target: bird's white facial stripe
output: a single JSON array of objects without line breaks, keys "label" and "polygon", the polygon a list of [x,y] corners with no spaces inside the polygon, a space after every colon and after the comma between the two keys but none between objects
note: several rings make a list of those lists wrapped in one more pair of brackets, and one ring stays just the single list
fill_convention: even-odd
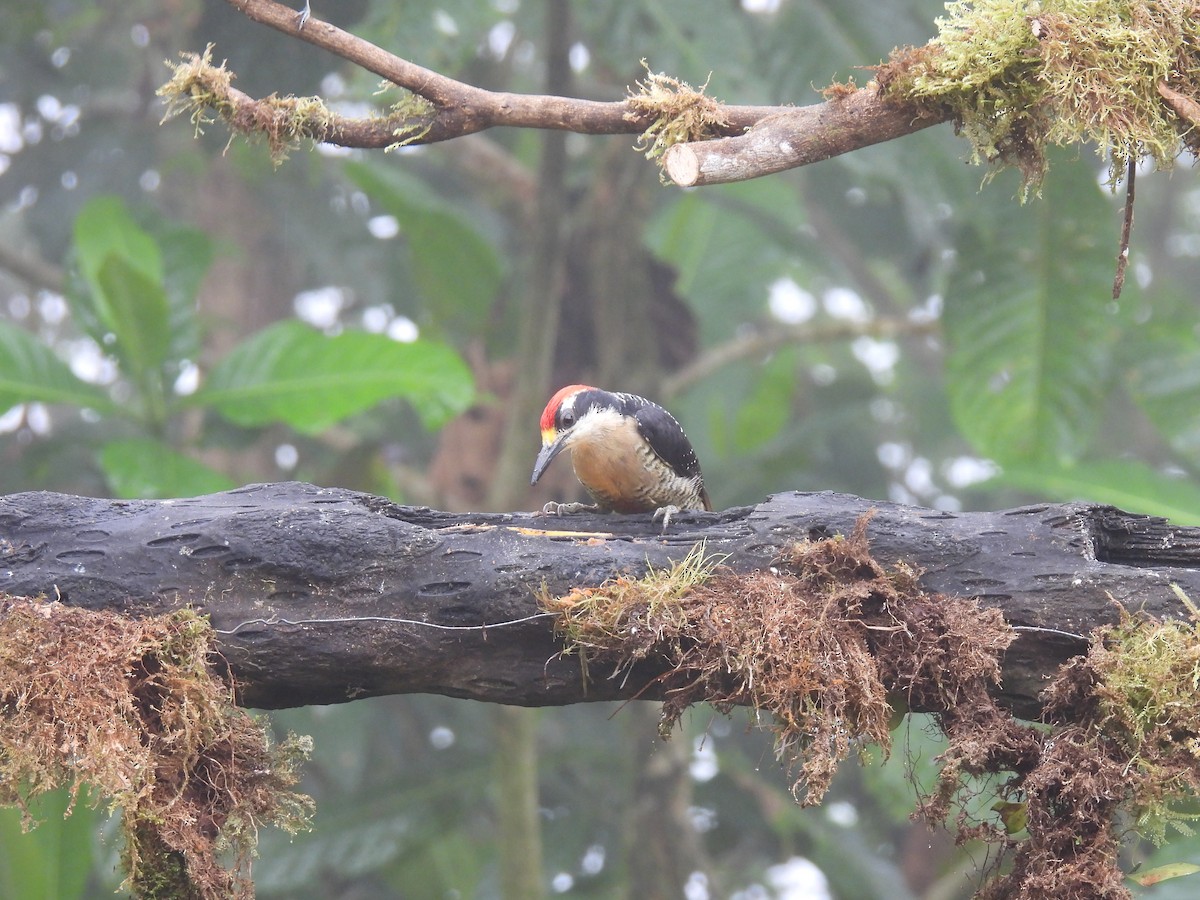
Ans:
[{"label": "bird's white facial stripe", "polygon": [[569,395],[561,401],[560,410],[573,413],[575,400],[579,393],[575,393]]},{"label": "bird's white facial stripe", "polygon": [[589,411],[579,417],[570,432],[568,443],[574,443],[578,441],[586,441],[603,440],[612,432],[626,426],[625,417],[615,410],[609,408],[593,406]]}]

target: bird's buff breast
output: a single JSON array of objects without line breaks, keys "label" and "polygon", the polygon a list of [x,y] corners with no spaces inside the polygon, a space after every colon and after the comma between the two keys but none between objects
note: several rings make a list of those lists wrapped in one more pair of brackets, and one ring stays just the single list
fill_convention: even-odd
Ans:
[{"label": "bird's buff breast", "polygon": [[[645,446],[632,422],[623,421],[608,426],[608,434],[589,434],[589,440],[576,442],[571,448],[572,462],[576,475],[590,495],[603,507],[619,513],[647,512],[672,502],[672,498],[658,497],[664,486],[664,464]],[[668,478],[667,483],[676,479]]]}]

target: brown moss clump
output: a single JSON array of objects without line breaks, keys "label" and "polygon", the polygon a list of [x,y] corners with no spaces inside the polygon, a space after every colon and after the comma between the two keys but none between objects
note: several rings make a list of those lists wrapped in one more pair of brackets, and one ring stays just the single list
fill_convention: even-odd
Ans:
[{"label": "brown moss clump", "polygon": [[1022,788],[1027,798],[1029,839],[1018,846],[1012,871],[995,885],[990,896],[1083,896],[1083,886],[1094,886],[1086,896],[1125,898],[1131,896],[1116,861],[1123,828],[1129,828],[1161,845],[1169,827],[1190,835],[1196,814],[1179,810],[1179,802],[1193,801],[1200,792],[1200,711],[1194,695],[1200,680],[1200,616],[1184,597],[1192,616],[1191,621],[1161,621],[1122,610],[1119,623],[1096,630],[1089,653],[1069,662],[1044,695],[1047,720],[1059,723],[1045,743],[1045,751],[1037,766],[1023,779]]},{"label": "brown moss clump", "polygon": [[707,83],[696,88],[685,82],[662,73],[654,73],[647,68],[647,79],[637,83],[638,90],[630,93],[626,101],[631,110],[625,114],[627,119],[634,120],[651,117],[653,121],[640,135],[636,147],[645,153],[647,159],[660,159],[669,147],[677,143],[709,139],[723,132],[729,125],[721,103],[705,94]]},{"label": "brown moss clump", "polygon": [[[0,801],[26,810],[28,799],[65,785],[76,798],[81,785],[92,785],[122,814],[128,884],[138,897],[251,897],[248,866],[260,824],[275,824],[292,831],[306,827],[312,801],[288,789],[298,780],[297,765],[307,752],[307,739],[292,738],[273,748],[262,724],[234,706],[230,687],[210,672],[212,631],[205,620],[188,610],[138,619],[0,594]],[[217,857],[229,850],[234,869],[222,868]]]},{"label": "brown moss clump", "polygon": [[1089,653],[1066,664],[1043,696],[1045,719],[1052,724],[1025,759],[1010,759],[1010,772],[1000,790],[1024,809],[1020,821],[1029,834],[1022,839],[1004,841],[1015,852],[1011,869],[980,892],[980,898],[1039,897],[1092,897],[1122,900],[1131,896],[1117,859],[1124,832],[1133,830],[1159,844],[1166,839],[1168,827],[1190,835],[1198,815],[1178,809],[1180,802],[1193,803],[1200,792],[1200,710],[1195,701],[1195,686],[1200,683],[1200,612],[1181,594],[1192,620],[1163,622],[1121,610],[1119,623],[1095,630]]},{"label": "brown moss clump", "polygon": [[1036,5],[1021,0],[980,0],[947,3],[947,17],[938,20],[939,36],[922,48],[897,50],[876,74],[885,95],[951,115],[972,145],[974,159],[1019,167],[1027,188],[1039,184],[1046,170],[1046,145],[1093,141],[1110,158],[1112,182],[1117,182],[1132,160],[1150,157],[1159,167],[1169,167],[1183,149],[1198,147],[1194,123],[1181,110],[1200,98],[1200,7],[1192,0],[1044,0]]},{"label": "brown moss clump", "polygon": [[[1169,827],[1190,834],[1197,814],[1179,810],[1178,802],[1200,795],[1200,707],[1194,696],[1200,681],[1200,610],[1181,594],[1192,620],[1163,622],[1122,612],[1119,623],[1095,631],[1090,652],[1068,663],[1044,695],[1046,726],[1018,721],[991,696],[1000,679],[1000,660],[1014,635],[997,610],[982,609],[973,601],[922,592],[916,573],[901,565],[887,570],[871,557],[866,537],[868,516],[859,521],[850,537],[797,543],[769,571],[740,575],[718,567],[697,552],[671,570],[575,590],[563,598],[542,597],[572,651],[593,662],[613,662],[616,677],[628,676],[637,662],[653,662],[662,673],[649,686],[664,699],[662,723],[666,735],[691,703],[709,701],[725,712],[744,704],[773,714],[778,750],[798,774],[792,791],[807,804],[820,801],[838,764],[863,741],[888,748],[889,693],[914,710],[934,713],[948,738],[937,783],[919,802],[917,815],[934,825],[954,819],[959,843],[981,839],[1000,849],[988,870],[1011,858],[1011,867],[979,890],[979,898],[1129,898],[1117,856],[1125,827],[1161,843]],[[982,792],[996,797],[990,813],[977,813]]]},{"label": "brown moss clump", "polygon": [[675,569],[636,580],[621,578],[597,588],[580,588],[561,598],[543,597],[545,608],[560,614],[559,628],[570,649],[591,660],[614,660],[618,676],[646,658],[666,665],[656,690],[663,698],[663,730],[667,734],[689,705],[708,701],[724,712],[743,704],[772,714],[778,752],[798,772],[792,791],[807,804],[820,802],[838,766],[855,747],[869,741],[890,748],[888,690],[898,690],[916,706],[970,701],[998,679],[998,657],[1012,637],[997,613],[982,611],[972,602],[926,594],[918,587],[916,574],[902,566],[888,572],[869,554],[865,516],[849,537],[797,543],[768,571],[743,575],[706,565],[697,553]]}]

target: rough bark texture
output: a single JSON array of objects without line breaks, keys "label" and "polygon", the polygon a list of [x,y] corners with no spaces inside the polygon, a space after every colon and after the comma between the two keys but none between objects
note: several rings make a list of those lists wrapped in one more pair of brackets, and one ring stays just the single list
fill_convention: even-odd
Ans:
[{"label": "rough bark texture", "polygon": [[1003,511],[953,514],[830,493],[774,495],[758,506],[677,515],[666,534],[646,516],[575,516],[558,519],[527,514],[457,514],[397,505],[376,496],[297,483],[255,485],[199,498],[159,501],[118,501],[40,492],[0,497],[0,588],[12,594],[57,596],[68,604],[138,615],[189,605],[208,613],[221,636],[220,649],[247,705],[271,708],[337,702],[378,694],[423,692],[533,706],[634,696],[656,672],[650,664],[618,683],[595,671],[585,691],[576,658],[560,659],[549,616],[498,626],[539,613],[535,594],[543,585],[554,594],[681,558],[700,540],[740,572],[770,566],[780,548],[793,540],[849,534],[859,516],[874,510],[868,533],[873,554],[886,565],[902,561],[923,572],[922,582],[931,591],[979,597],[1024,630],[1005,658],[1003,699],[1021,714],[1033,714],[1044,680],[1062,660],[1083,650],[1082,634],[1116,618],[1116,603],[1168,617],[1184,613],[1171,584],[1200,599],[1200,531],[1094,504],[1041,505]]},{"label": "rough bark texture", "polygon": [[675,144],[666,151],[663,162],[666,174],[677,186],[686,187],[725,183],[769,175],[817,162],[874,144],[894,139],[947,120],[949,116],[919,115],[912,107],[886,102],[873,85],[816,105],[787,109],[762,118],[744,134],[704,141]]}]

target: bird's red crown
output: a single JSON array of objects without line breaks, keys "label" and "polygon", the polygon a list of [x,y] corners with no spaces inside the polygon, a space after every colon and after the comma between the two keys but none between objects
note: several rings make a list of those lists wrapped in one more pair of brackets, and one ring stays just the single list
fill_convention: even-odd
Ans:
[{"label": "bird's red crown", "polygon": [[572,384],[564,387],[557,391],[550,399],[542,413],[540,421],[540,428],[543,432],[554,428],[556,414],[560,405],[565,398],[578,392],[588,390],[596,390],[593,386],[578,384]]}]

